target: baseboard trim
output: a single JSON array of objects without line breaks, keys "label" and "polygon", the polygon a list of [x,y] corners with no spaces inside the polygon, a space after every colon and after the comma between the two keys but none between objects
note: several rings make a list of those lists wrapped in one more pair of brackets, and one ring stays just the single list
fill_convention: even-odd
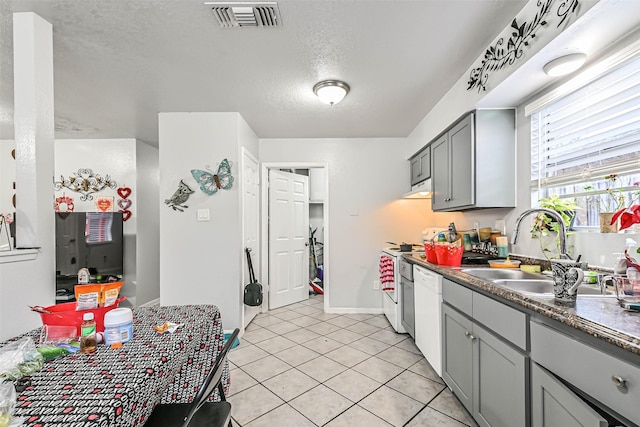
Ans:
[{"label": "baseboard trim", "polygon": [[160,298],[156,298],[156,299],[149,301],[139,306],[142,307],[148,307],[159,306],[160,304]]},{"label": "baseboard trim", "polygon": [[384,314],[383,308],[341,308],[329,307],[324,311],[328,313],[341,314]]}]

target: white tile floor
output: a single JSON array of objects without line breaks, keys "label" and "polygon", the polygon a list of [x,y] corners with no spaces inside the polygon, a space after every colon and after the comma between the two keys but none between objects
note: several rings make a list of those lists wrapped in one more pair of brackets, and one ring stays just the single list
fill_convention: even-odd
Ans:
[{"label": "white tile floor", "polygon": [[331,427],[426,426],[477,426],[470,416],[429,365],[408,335],[395,333],[383,315],[355,314],[338,315],[323,312],[323,296],[315,295],[308,300],[258,315],[247,328],[240,345],[229,353],[231,372],[231,387],[228,399],[232,405],[233,426],[242,427],[274,426],[285,427],[327,426]]}]

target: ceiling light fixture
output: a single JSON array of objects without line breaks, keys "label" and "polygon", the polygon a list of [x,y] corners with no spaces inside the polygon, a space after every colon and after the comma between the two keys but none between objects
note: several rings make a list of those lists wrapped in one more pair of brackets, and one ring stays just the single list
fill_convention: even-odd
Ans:
[{"label": "ceiling light fixture", "polygon": [[325,80],[316,84],[313,88],[314,92],[322,102],[331,105],[339,103],[349,93],[350,89],[349,85],[347,83],[337,80]]},{"label": "ceiling light fixture", "polygon": [[557,58],[544,65],[543,70],[547,75],[556,77],[566,75],[580,68],[585,62],[587,58],[586,54],[582,53],[575,53]]}]

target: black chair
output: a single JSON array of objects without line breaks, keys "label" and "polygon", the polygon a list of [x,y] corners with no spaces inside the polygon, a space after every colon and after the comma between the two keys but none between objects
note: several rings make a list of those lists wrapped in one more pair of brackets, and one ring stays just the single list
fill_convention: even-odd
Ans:
[{"label": "black chair", "polygon": [[[239,334],[239,330],[237,327],[233,332],[215,361],[215,365],[207,376],[194,399],[191,403],[157,404],[144,426],[149,427],[219,427],[231,426],[231,404],[226,401],[221,381],[223,369],[227,354]],[[218,388],[221,401],[217,402],[208,402],[207,400],[217,387]]]}]

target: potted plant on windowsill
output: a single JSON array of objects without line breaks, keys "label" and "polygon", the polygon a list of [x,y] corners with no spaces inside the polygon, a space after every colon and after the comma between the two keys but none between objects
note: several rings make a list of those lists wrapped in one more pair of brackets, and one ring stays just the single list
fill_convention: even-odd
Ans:
[{"label": "potted plant on windowsill", "polygon": [[[601,195],[597,195],[596,203],[598,207],[598,211],[600,228],[600,233],[616,233],[620,230],[628,227],[632,224],[627,225],[623,228],[619,228],[618,220],[627,208],[625,196],[623,189],[619,185],[618,174],[611,174],[604,177],[607,182],[606,193]],[[640,194],[640,189],[634,193],[628,206],[631,208]],[[585,186],[584,189],[589,191],[596,189],[592,186]],[[628,219],[627,214],[624,219]],[[638,182],[633,185],[639,185]]]},{"label": "potted plant on windowsill", "polygon": [[640,182],[636,182],[632,185],[637,188],[631,192],[630,201],[627,205],[616,211],[611,218],[610,223],[617,223],[619,218],[620,225],[619,230],[623,230],[628,228],[635,224],[640,224],[640,204],[635,203],[640,199]]},{"label": "potted plant on windowsill", "polygon": [[[559,224],[551,217],[540,212],[534,219],[534,222],[530,231],[532,238],[538,238],[540,243],[540,248],[546,258],[549,259],[560,256],[560,244],[558,236]],[[562,218],[567,230],[571,230],[575,214],[575,210],[581,208],[575,203],[574,199],[562,198],[556,195],[545,198],[539,199],[539,207],[550,209],[559,213]],[[551,251],[548,247],[548,237],[554,233],[557,252],[556,256],[548,256]]]}]

